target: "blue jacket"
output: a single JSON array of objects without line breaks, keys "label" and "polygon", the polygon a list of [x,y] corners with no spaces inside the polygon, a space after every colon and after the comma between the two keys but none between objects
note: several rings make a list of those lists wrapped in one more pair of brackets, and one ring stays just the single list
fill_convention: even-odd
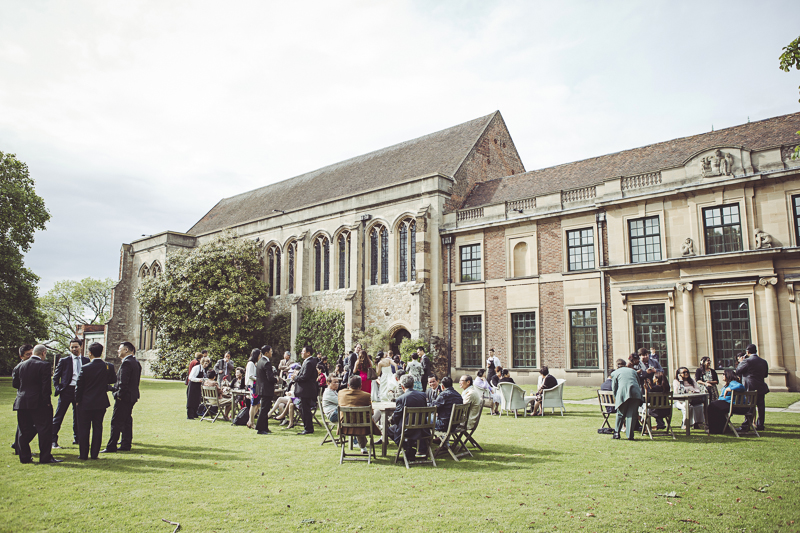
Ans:
[{"label": "blue jacket", "polygon": [[745,389],[744,385],[737,381],[732,381],[727,385],[725,386],[719,398],[719,399],[730,403],[732,396],[732,391],[744,391]]},{"label": "blue jacket", "polygon": [[442,391],[434,400],[432,406],[436,406],[437,410],[437,418],[435,427],[436,431],[447,431],[447,427],[452,413],[452,406],[463,404],[463,397],[451,387]]}]

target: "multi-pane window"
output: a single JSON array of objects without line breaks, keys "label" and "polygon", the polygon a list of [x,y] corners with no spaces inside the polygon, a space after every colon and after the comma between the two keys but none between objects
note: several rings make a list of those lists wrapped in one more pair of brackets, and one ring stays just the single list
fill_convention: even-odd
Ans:
[{"label": "multi-pane window", "polygon": [[536,328],[535,313],[532,312],[528,313],[515,313],[511,315],[512,333],[512,341],[513,363],[514,367],[533,367],[537,366],[536,355]]},{"label": "multi-pane window", "polygon": [[288,265],[287,294],[294,294],[295,290],[295,265],[296,243],[297,242],[293,241],[287,245]]},{"label": "multi-pane window", "polygon": [[581,310],[569,310],[570,329],[571,368],[599,368],[598,349],[598,335],[597,312],[595,309],[585,309]]},{"label": "multi-pane window", "polygon": [[330,246],[327,237],[321,236],[316,238],[314,242],[315,262],[315,291],[329,290],[330,258]]},{"label": "multi-pane window", "polygon": [[796,246],[800,246],[800,195],[792,196],[792,205],[794,222],[796,241]]},{"label": "multi-pane window", "polygon": [[[149,350],[154,348],[156,337],[156,329],[153,327],[147,327],[143,315],[140,314],[139,343],[138,349],[143,350]],[[150,276],[155,277],[159,276],[161,272],[160,264],[154,263],[150,269],[145,265],[143,265],[140,271],[140,277],[143,281]]]},{"label": "multi-pane window", "polygon": [[463,367],[482,367],[482,315],[461,316],[461,362]]},{"label": "multi-pane window", "polygon": [[595,268],[594,245],[593,232],[592,228],[584,228],[586,229],[571,230],[567,232],[568,270],[573,271],[591,269]]},{"label": "multi-pane window", "polygon": [[460,282],[475,281],[481,281],[481,257],[480,244],[473,244],[460,247],[461,271]]},{"label": "multi-pane window", "polygon": [[412,218],[401,221],[399,228],[399,247],[398,251],[399,263],[399,281],[403,282],[416,279],[415,257],[416,253],[416,245],[415,222]]},{"label": "multi-pane window", "polygon": [[705,231],[706,254],[712,254],[736,251],[742,250],[741,224],[738,203],[703,209],[703,215]]},{"label": "multi-pane window", "polygon": [[372,285],[383,284],[388,283],[388,231],[383,225],[376,225],[370,232],[370,281]]},{"label": "multi-pane window", "polygon": [[721,369],[735,368],[737,363],[736,358],[737,354],[745,351],[747,346],[751,343],[749,309],[748,301],[745,299],[710,301],[714,358],[715,368]]},{"label": "multi-pane window", "polygon": [[667,330],[665,304],[654,304],[652,305],[633,305],[634,332],[634,337],[635,349],[644,348],[648,349],[653,348],[658,356],[658,361],[664,369],[666,375],[669,376],[668,365],[667,336]]},{"label": "multi-pane window", "polygon": [[661,248],[659,216],[653,216],[634,220],[629,220],[629,231],[631,262],[635,263],[661,260]]},{"label": "multi-pane window", "polygon": [[267,250],[268,266],[268,281],[269,285],[268,292],[268,296],[280,295],[281,265],[281,250],[276,246],[272,246]]},{"label": "multi-pane window", "polygon": [[347,288],[349,284],[350,250],[350,236],[349,232],[344,232],[338,236],[338,256],[339,260],[338,277],[338,288],[340,289]]}]

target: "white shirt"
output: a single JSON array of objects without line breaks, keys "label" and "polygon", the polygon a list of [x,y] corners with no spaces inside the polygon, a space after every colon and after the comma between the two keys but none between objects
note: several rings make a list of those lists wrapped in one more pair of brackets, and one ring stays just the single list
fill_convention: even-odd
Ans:
[{"label": "white shirt", "polygon": [[489,366],[491,362],[493,362],[495,367],[497,367],[501,366],[501,363],[499,359],[495,356],[491,356],[487,358],[487,367]]},{"label": "white shirt", "polygon": [[246,367],[245,382],[247,386],[254,386],[257,378],[256,375],[256,366],[254,362],[248,361]]},{"label": "white shirt", "polygon": [[193,367],[188,379],[193,382],[201,382],[205,379],[203,377],[199,377],[200,370],[202,365],[198,364]]},{"label": "white shirt", "polygon": [[80,356],[76,356],[72,356],[73,373],[71,381],[69,386],[76,386],[78,377],[80,370],[79,363],[80,365]]}]

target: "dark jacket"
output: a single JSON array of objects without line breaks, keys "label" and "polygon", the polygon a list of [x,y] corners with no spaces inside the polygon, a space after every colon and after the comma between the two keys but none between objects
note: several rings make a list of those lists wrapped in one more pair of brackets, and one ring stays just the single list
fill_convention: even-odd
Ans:
[{"label": "dark jacket", "polygon": [[437,398],[441,391],[440,389],[441,385],[440,385],[435,388],[427,388],[425,392],[426,398],[429,406],[433,406],[436,398]]},{"label": "dark jacket", "polygon": [[[695,373],[695,382],[700,381],[705,381],[704,376],[705,372],[701,365],[701,367],[698,367]],[[712,375],[712,380],[718,382],[719,380],[715,371],[712,367],[710,370]]]},{"label": "dark jacket", "polygon": [[139,385],[141,373],[141,366],[134,356],[130,354],[122,363],[119,370],[116,383],[114,387],[114,398],[117,400],[130,403],[136,403],[140,397],[139,389]]},{"label": "dark jacket", "polygon": [[426,382],[429,376],[433,375],[432,363],[429,357],[425,354],[421,357],[421,362],[423,369],[423,374],[422,379]]},{"label": "dark jacket", "polygon": [[[390,422],[395,430],[396,439],[399,440],[402,429],[401,422],[403,422],[403,414],[405,407],[427,407],[427,401],[425,396],[421,391],[407,390],[403,394],[396,399],[396,408],[392,415]],[[429,436],[430,432],[427,430],[413,430],[406,433],[405,437],[408,439],[417,439]]]},{"label": "dark jacket", "polygon": [[254,392],[256,394],[263,399],[264,398],[270,399],[274,397],[274,393],[276,381],[271,361],[269,357],[263,356],[256,365],[256,382]]},{"label": "dark jacket", "polygon": [[[71,354],[70,356],[62,357],[59,361],[55,372],[53,376],[54,394],[56,396],[60,395],[64,388],[70,385],[73,375],[73,357]],[[88,357],[81,356],[81,366],[88,364],[90,361]]]},{"label": "dark jacket", "polygon": [[216,363],[214,367],[215,372],[221,379],[227,377],[232,377],[235,372],[235,364],[231,361],[225,362],[224,358],[220,358]]},{"label": "dark jacket", "polygon": [[638,375],[633,368],[623,367],[615,370],[612,374],[612,390],[615,396],[615,407],[618,409],[625,401],[632,400],[640,404],[643,398]]},{"label": "dark jacket", "polygon": [[317,378],[318,376],[316,367],[318,363],[318,359],[314,356],[306,358],[300,370],[296,375],[294,380],[295,384],[294,395],[299,398],[316,398],[318,394],[317,391]]},{"label": "dark jacket", "polygon": [[12,386],[18,390],[13,406],[13,410],[28,409],[38,409],[52,406],[51,399],[50,373],[51,365],[35,356],[18,364],[12,371]]},{"label": "dark jacket", "polygon": [[452,412],[452,406],[463,404],[463,398],[453,387],[442,390],[432,404],[437,407],[436,431],[446,431]]},{"label": "dark jacket", "polygon": [[77,407],[78,411],[105,409],[110,406],[110,402],[108,398],[108,385],[116,382],[116,375],[109,372],[106,363],[101,359],[95,359],[82,367],[76,386],[76,397]]},{"label": "dark jacket", "polygon": [[748,391],[757,391],[762,394],[768,393],[769,389],[765,381],[767,379],[769,370],[767,362],[756,354],[752,354],[736,366],[736,373],[742,377],[742,383]]},{"label": "dark jacket", "polygon": [[545,390],[550,389],[557,386],[558,382],[556,378],[552,375],[548,374],[543,381],[541,388],[541,390]]}]

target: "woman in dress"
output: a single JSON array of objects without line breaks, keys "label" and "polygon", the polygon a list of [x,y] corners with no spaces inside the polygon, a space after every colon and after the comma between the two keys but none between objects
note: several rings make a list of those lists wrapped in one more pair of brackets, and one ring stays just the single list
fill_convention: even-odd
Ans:
[{"label": "woman in dress", "polygon": [[406,365],[406,373],[414,379],[414,390],[421,391],[423,390],[422,385],[423,368],[421,363],[419,361],[419,356],[417,352],[413,352],[411,358],[412,356],[412,360]]},{"label": "woman in dress", "polygon": [[389,398],[389,393],[392,388],[394,379],[393,375],[395,374],[396,369],[390,352],[383,356],[375,367],[378,374],[378,388],[379,392],[378,397],[380,401],[387,401]]},{"label": "woman in dress", "polygon": [[[682,419],[686,421],[689,425],[693,425],[695,429],[699,429],[701,421],[703,420],[703,406],[701,402],[697,405],[692,405],[690,401],[684,401],[676,400],[673,405],[682,412]],[[677,370],[675,379],[673,383],[673,390],[675,394],[690,393],[697,393],[702,392],[697,384],[691,377],[688,368],[682,366]],[[682,424],[682,429],[686,426]]]},{"label": "woman in dress", "polygon": [[188,377],[189,387],[187,398],[187,419],[196,419],[198,409],[202,401],[202,383],[207,377],[207,370],[210,364],[210,360],[207,356],[201,358],[199,364],[194,366]]},{"label": "woman in dress", "polygon": [[260,398],[252,392],[255,388],[256,378],[256,364],[261,356],[261,352],[257,347],[251,351],[251,355],[246,366],[245,383],[250,393],[251,402],[247,427],[252,429],[254,426],[254,419],[259,408]]},{"label": "woman in dress", "polygon": [[[728,369],[724,371],[723,378],[725,383],[722,388],[722,393],[717,400],[710,403],[708,409],[708,414],[709,432],[712,434],[722,434],[725,428],[733,391],[744,391],[745,388],[733,370]],[[734,408],[734,414],[745,414],[748,408]]]},{"label": "woman in dress", "polygon": [[541,414],[541,405],[543,397],[543,391],[554,387],[558,385],[557,379],[553,376],[549,374],[549,369],[547,366],[543,366],[540,370],[540,376],[538,381],[539,385],[533,401],[535,402],[532,411],[533,415]]},{"label": "woman in dress", "polygon": [[368,379],[368,369],[373,367],[366,351],[362,349],[359,354],[357,361],[354,367],[354,374],[360,376],[362,380],[362,391],[372,394],[372,383],[370,379]]},{"label": "woman in dress", "polygon": [[695,373],[695,382],[704,386],[709,395],[709,402],[713,402],[719,398],[719,395],[717,385],[719,383],[717,375],[715,371],[712,367],[710,357],[704,356],[701,360],[698,368]]},{"label": "woman in dress", "polygon": [[[645,381],[645,386],[649,392],[660,393],[670,393],[670,388],[667,377],[663,371],[657,371],[653,376],[652,385],[647,385],[651,382],[648,380]],[[656,419],[656,430],[662,430],[666,429],[664,419],[670,415],[670,410],[666,409],[651,409],[648,414]]]}]

